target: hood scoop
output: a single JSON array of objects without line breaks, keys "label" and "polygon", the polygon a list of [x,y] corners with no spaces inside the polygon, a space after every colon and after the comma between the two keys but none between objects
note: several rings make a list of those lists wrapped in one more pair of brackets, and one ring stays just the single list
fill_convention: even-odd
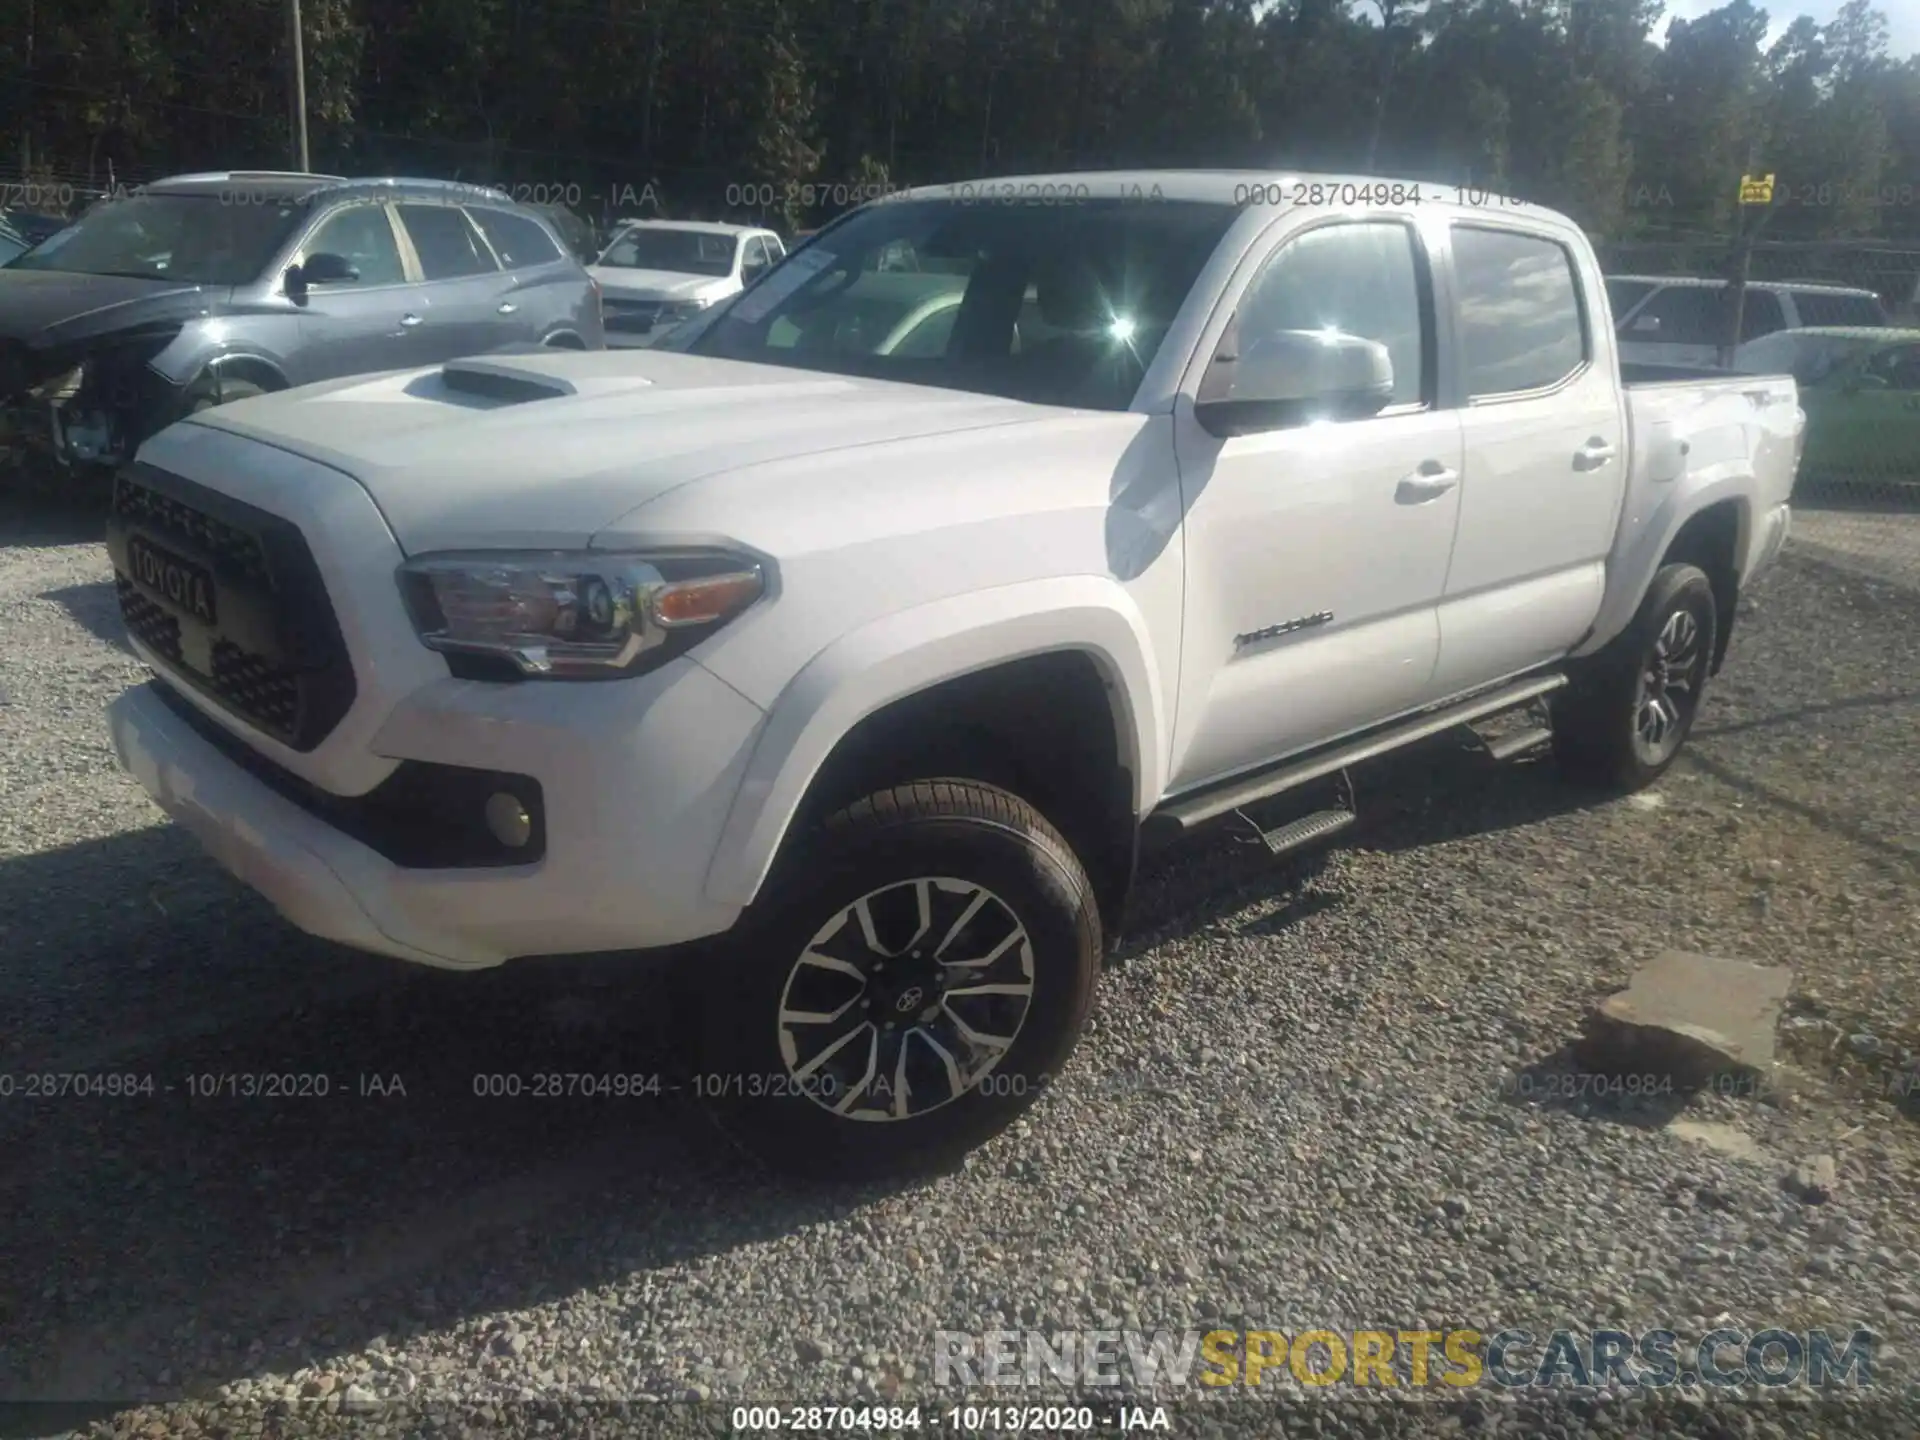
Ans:
[{"label": "hood scoop", "polygon": [[540,370],[482,358],[470,358],[445,363],[440,373],[441,383],[447,391],[508,404],[517,404],[540,400],[575,396],[580,393],[573,381]]}]

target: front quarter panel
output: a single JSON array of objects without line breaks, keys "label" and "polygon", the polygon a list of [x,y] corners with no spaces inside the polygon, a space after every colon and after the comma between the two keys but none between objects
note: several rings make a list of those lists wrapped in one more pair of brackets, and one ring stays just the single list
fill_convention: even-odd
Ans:
[{"label": "front quarter panel", "polygon": [[249,302],[243,294],[234,304],[186,325],[175,339],[150,362],[150,367],[173,387],[186,387],[210,366],[242,358],[259,361],[281,376],[288,376],[290,359],[299,350],[301,315],[291,304],[258,299]]},{"label": "front quarter panel", "polygon": [[1182,574],[1179,495],[1168,417],[1031,408],[1030,418],[905,441],[849,446],[717,476],[661,495],[595,537],[596,548],[642,548],[661,543],[730,545],[766,557],[773,584],[767,600],[693,652],[699,661],[770,715],[708,880],[712,899],[754,894],[808,785],[842,736],[865,716],[943,681],[1026,656],[1065,649],[1088,653],[1111,684],[1138,810],[1150,809],[1163,789],[1178,669]]}]

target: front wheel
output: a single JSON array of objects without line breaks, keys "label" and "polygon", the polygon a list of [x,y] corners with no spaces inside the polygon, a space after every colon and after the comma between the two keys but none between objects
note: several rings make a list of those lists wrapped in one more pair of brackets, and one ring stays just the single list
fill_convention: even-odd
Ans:
[{"label": "front wheel", "polygon": [[1006,1126],[1044,1091],[1073,1049],[1090,1006],[1103,941],[1092,886],[1069,846],[1043,817],[1011,793],[968,780],[932,780],[878,791],[828,819],[803,862],[778,879],[764,913],[751,917],[730,957],[712,962],[738,970],[709,977],[697,1088],[732,1135],[776,1167],[827,1179],[906,1175],[945,1168]]},{"label": "front wheel", "polygon": [[207,375],[195,386],[188,396],[185,413],[191,415],[225,404],[267,393],[264,387],[250,380]]},{"label": "front wheel", "polygon": [[1640,610],[1623,633],[1574,673],[1569,686],[1555,695],[1552,706],[1553,744],[1562,769],[1575,781],[1609,789],[1632,792],[1652,783],[1671,765],[1695,722],[1717,637],[1717,611],[1711,583],[1705,572],[1690,564],[1668,564],[1657,572]]}]

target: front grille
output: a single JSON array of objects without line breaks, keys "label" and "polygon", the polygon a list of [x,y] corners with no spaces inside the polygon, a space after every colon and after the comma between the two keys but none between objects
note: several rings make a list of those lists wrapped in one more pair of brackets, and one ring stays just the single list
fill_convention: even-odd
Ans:
[{"label": "front grille", "polygon": [[115,577],[121,611],[129,633],[147,647],[175,664],[182,664],[180,623],[160,605],[145,598],[123,574]]},{"label": "front grille", "polygon": [[[537,779],[515,774],[408,760],[371,791],[351,798],[325,791],[266,758],[206,716],[161,679],[152,686],[158,697],[208,743],[291,803],[403,868],[468,868],[529,865],[544,858],[546,839],[543,790]],[[532,824],[525,845],[506,846],[493,836],[485,821],[487,799],[503,791],[519,800]]]},{"label": "front grille", "polygon": [[[197,691],[259,730],[295,750],[310,751],[329,735],[351,707],[356,691],[351,663],[323,581],[303,536],[291,522],[151,466],[136,463],[118,476],[106,536],[128,632],[165,664],[168,679]],[[205,574],[212,593],[211,611],[185,611],[138,583],[127,555],[134,538]]]},{"label": "front grille", "polygon": [[292,732],[297,726],[299,714],[299,677],[295,672],[221,639],[211,649],[212,679],[215,689],[242,713],[259,719],[277,733]]},{"label": "front grille", "polygon": [[624,333],[650,333],[660,309],[660,302],[603,299],[603,325],[606,330]]},{"label": "front grille", "polygon": [[171,538],[207,556],[217,567],[228,566],[237,577],[256,584],[268,584],[270,577],[264,548],[257,537],[147,485],[129,482],[115,486],[113,512],[120,520],[163,538]]}]

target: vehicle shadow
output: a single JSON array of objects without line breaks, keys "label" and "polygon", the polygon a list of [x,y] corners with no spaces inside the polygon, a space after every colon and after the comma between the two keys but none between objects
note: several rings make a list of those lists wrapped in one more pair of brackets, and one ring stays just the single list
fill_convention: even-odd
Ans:
[{"label": "vehicle shadow", "polygon": [[[694,1105],[672,1032],[641,975],[611,986],[603,969],[543,961],[470,976],[424,971],[354,954],[298,934],[213,866],[179,830],[164,826],[0,862],[0,1016],[0,1407],[32,1401],[127,1407],[204,1395],[226,1381],[326,1364],[373,1342],[550,1302],[711,1253],[762,1242],[872,1203],[888,1186],[817,1190],[777,1180],[735,1153]],[[473,1364],[482,1366],[497,1336],[475,1336]]]},{"label": "vehicle shadow", "polygon": [[63,475],[28,476],[16,465],[0,458],[0,547],[41,548],[101,541],[110,499],[110,488],[94,477],[75,481]]},{"label": "vehicle shadow", "polygon": [[[735,1153],[694,1101],[672,1018],[653,975],[592,962],[529,962],[475,975],[441,974],[354,954],[295,932],[169,825],[0,862],[0,1073],[11,1093],[0,1097],[0,1400],[91,1403],[109,1410],[200,1394],[222,1383],[327,1366],[375,1341],[432,1332],[484,1374],[500,1339],[485,1317],[547,1304],[851,1215],[903,1187],[808,1188],[772,1177]],[[1262,806],[1144,864],[1119,966],[1166,940],[1222,925],[1269,934],[1346,903],[1329,850],[1273,859],[1253,831],[1325,802],[1310,795]],[[1445,735],[1353,771],[1361,822],[1338,843],[1398,852],[1550,820],[1594,803],[1541,759],[1496,764],[1468,737]],[[1688,1097],[1580,1094],[1565,1081],[1588,1068],[1571,1049],[1531,1064],[1509,1087],[1516,1102],[1586,1104],[1594,1117],[1660,1126]],[[634,1393],[672,1381],[636,1374]]]},{"label": "vehicle shadow", "polygon": [[72,620],[97,639],[126,653],[131,653],[115,588],[111,582],[100,581],[43,592],[40,598],[59,604]]},{"label": "vehicle shadow", "polygon": [[[694,1099],[671,1019],[650,976],[593,963],[531,962],[467,976],[425,971],[347,952],[297,933],[209,861],[177,827],[164,825],[0,862],[0,1017],[0,1243],[0,1400],[127,1406],[204,1395],[224,1382],[327,1365],[370,1344],[540,1305],[849,1215],[902,1187],[810,1188],[769,1176],[724,1142]],[[1127,957],[1162,935],[1201,929],[1258,897],[1284,902],[1245,923],[1271,930],[1343,902],[1318,855],[1278,862],[1228,829],[1148,867]],[[1519,766],[1489,785],[1487,760],[1452,745],[1415,761],[1436,799],[1382,811],[1365,844],[1413,845],[1526,821],[1574,803]],[[466,1339],[483,1368],[496,1338],[481,1329]]]},{"label": "vehicle shadow", "polygon": [[1115,958],[1117,964],[1173,936],[1198,930],[1260,902],[1279,901],[1279,906],[1240,925],[1243,932],[1268,934],[1344,903],[1344,895],[1325,881],[1330,854],[1352,846],[1390,852],[1424,848],[1473,835],[1531,825],[1596,804],[1596,796],[1566,784],[1550,761],[1527,759],[1497,763],[1463,732],[1444,734],[1352,769],[1347,776],[1358,820],[1328,845],[1274,858],[1263,845],[1258,832],[1345,800],[1333,782],[1248,806],[1242,816],[1226,817],[1186,842],[1143,858],[1124,942]]}]

